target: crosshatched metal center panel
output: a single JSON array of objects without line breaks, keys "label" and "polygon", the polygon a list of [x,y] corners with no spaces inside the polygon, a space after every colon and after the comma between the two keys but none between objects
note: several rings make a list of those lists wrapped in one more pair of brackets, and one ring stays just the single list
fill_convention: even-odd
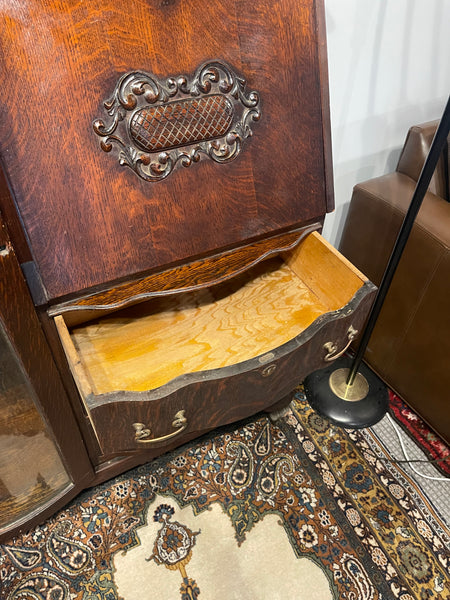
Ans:
[{"label": "crosshatched metal center panel", "polygon": [[224,95],[212,95],[196,99],[190,99],[172,102],[163,105],[146,108],[137,111],[133,116],[130,123],[130,132],[135,143],[148,152],[152,152],[189,144],[222,136],[227,132],[231,125],[233,118],[233,108],[229,100]]}]

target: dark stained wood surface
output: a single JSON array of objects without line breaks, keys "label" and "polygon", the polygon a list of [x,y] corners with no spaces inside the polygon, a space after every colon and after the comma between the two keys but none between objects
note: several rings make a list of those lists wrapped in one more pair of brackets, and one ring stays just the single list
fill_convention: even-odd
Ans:
[{"label": "dark stained wood surface", "polygon": [[337,341],[339,351],[345,345],[349,326],[360,329],[375,295],[375,287],[368,281],[357,293],[352,301],[342,310],[324,315],[295,339],[273,350],[267,357],[267,363],[256,358],[237,365],[198,374],[193,373],[174,380],[168,384],[150,392],[117,392],[88,397],[92,417],[105,458],[131,451],[146,450],[145,445],[136,442],[133,423],[140,422],[152,428],[152,437],[164,436],[173,432],[172,421],[177,411],[184,410],[188,423],[186,430],[169,443],[156,444],[156,448],[167,450],[174,442],[178,445],[205,431],[244,418],[269,407],[282,399],[312,371],[327,366],[325,343]]},{"label": "dark stained wood surface", "polygon": [[32,257],[17,213],[11,196],[5,176],[1,168],[0,169],[0,208],[3,219],[13,244],[15,253],[20,263],[31,261]]},{"label": "dark stained wood surface", "polygon": [[124,284],[102,292],[83,297],[52,307],[48,312],[49,316],[64,315],[65,322],[69,326],[85,322],[90,319],[102,316],[120,308],[152,297],[196,290],[201,288],[219,284],[242,273],[261,261],[271,256],[293,248],[307,235],[318,228],[317,224],[274,237],[271,237],[233,251],[226,252],[201,260],[192,262]]},{"label": "dark stained wood surface", "polygon": [[324,2],[321,0],[315,3],[315,7],[317,14],[316,20],[319,55],[319,69],[322,109],[323,145],[325,168],[325,178],[326,194],[327,212],[333,211],[335,206],[334,192],[332,146],[331,139],[331,120],[329,106],[330,102],[329,97],[329,85],[328,68],[327,45],[325,10]]},{"label": "dark stained wood surface", "polygon": [[[201,3],[196,0],[138,0],[128,3],[116,0],[71,3],[55,0],[46,2],[13,0],[0,8],[0,72],[3,93],[0,102],[0,154],[37,268],[50,300],[206,254],[275,232],[320,220],[327,209],[331,178],[330,174],[326,93],[322,89],[326,72],[323,53],[321,0],[302,0],[286,0],[282,2],[230,0]],[[187,169],[179,168],[164,181],[149,184],[101,150],[91,123],[104,115],[103,102],[110,96],[119,77],[130,70],[143,70],[161,77],[193,74],[201,63],[214,59],[224,60],[247,79],[247,89],[260,92],[262,116],[238,158],[224,166],[205,159]]]},{"label": "dark stained wood surface", "polygon": [[[52,499],[48,498],[46,512],[42,512],[42,506],[29,508],[29,515],[7,531],[0,531],[0,537],[3,538],[27,527],[34,520],[41,520],[52,510],[66,502],[82,488],[92,481],[94,473],[57,369],[43,334],[16,257],[0,217],[0,323],[18,356],[28,380],[36,395],[37,407],[61,451],[61,455],[70,480],[74,483],[69,490],[58,494]],[[5,424],[0,418],[1,425],[6,428],[6,433],[13,432],[13,422],[9,418]],[[20,454],[14,458],[19,463],[26,458]]]},{"label": "dark stained wood surface", "polygon": [[[213,0],[207,4],[194,0],[92,0],[85,2],[14,0],[0,6],[0,157],[4,172],[0,196],[0,206],[11,229],[20,260],[36,284],[35,304],[40,308],[41,324],[36,316],[19,265],[6,237],[0,240],[0,316],[42,404],[42,415],[49,422],[75,486],[45,511],[30,513],[30,522],[41,520],[83,486],[98,482],[153,457],[215,427],[240,419],[280,402],[306,374],[323,365],[323,344],[328,341],[345,344],[349,324],[359,328],[375,292],[368,282],[347,307],[324,315],[298,337],[267,353],[267,362],[258,357],[232,366],[182,376],[149,393],[119,392],[89,397],[87,411],[77,394],[45,303],[49,300],[54,312],[72,310],[71,302],[87,312],[100,302],[107,312],[143,294],[161,294],[219,283],[269,255],[295,243],[302,228],[320,228],[325,212],[333,207],[323,0],[253,0]],[[221,165],[204,158],[189,168],[179,168],[165,180],[151,184],[119,164],[115,155],[103,152],[92,123],[106,117],[104,105],[122,74],[140,69],[164,80],[170,76],[192,76],[203,62],[222,60],[247,79],[247,89],[260,93],[262,115],[236,161]],[[133,422],[151,423],[154,437],[171,433],[174,414],[185,409],[189,427],[178,436],[151,449],[135,443]],[[54,352],[51,357],[41,326]]]}]

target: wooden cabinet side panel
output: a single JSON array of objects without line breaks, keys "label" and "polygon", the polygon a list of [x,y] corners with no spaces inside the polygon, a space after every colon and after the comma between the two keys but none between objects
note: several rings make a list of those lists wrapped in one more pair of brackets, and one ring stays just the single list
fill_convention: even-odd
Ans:
[{"label": "wooden cabinet side panel", "polygon": [[[22,365],[25,373],[35,393],[40,413],[48,425],[61,452],[61,458],[73,483],[69,493],[65,497],[65,501],[93,479],[93,470],[89,460],[75,419],[58,372],[43,334],[17,260],[4,227],[0,218],[0,320],[4,330]],[[43,515],[33,514],[29,517],[40,520]],[[60,505],[64,500],[59,497],[54,500]],[[19,526],[23,529],[26,525],[25,521]],[[48,513],[50,508],[46,507]]]}]

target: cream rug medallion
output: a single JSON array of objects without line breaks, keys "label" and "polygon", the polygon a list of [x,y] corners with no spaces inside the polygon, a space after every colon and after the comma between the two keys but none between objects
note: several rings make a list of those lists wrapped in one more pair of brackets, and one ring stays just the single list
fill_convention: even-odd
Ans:
[{"label": "cream rug medallion", "polygon": [[216,432],[85,493],[43,525],[3,545],[0,552],[0,597],[9,600],[140,600],[147,598],[178,600],[208,599],[285,600],[350,600],[450,598],[449,580],[450,538],[446,520],[427,495],[402,468],[389,462],[387,450],[371,430],[351,431],[335,428],[311,410],[299,389],[287,415],[273,424],[266,415]]}]

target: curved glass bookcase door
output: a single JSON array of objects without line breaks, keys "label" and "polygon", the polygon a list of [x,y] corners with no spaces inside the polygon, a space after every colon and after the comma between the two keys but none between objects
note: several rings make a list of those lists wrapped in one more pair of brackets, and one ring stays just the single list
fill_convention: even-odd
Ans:
[{"label": "curved glass bookcase door", "polygon": [[0,531],[16,524],[36,511],[40,510],[73,485],[62,462],[59,451],[47,425],[39,411],[34,391],[10,342],[0,322]]}]

